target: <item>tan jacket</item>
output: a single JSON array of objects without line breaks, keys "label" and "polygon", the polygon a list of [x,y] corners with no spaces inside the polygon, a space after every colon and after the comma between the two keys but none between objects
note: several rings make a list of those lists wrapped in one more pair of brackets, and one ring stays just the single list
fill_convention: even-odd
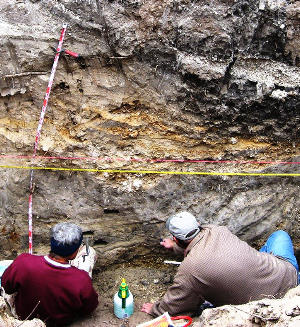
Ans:
[{"label": "tan jacket", "polygon": [[179,313],[196,311],[205,300],[217,306],[228,304],[240,304],[270,296],[278,298],[289,289],[297,286],[297,272],[294,266],[290,263],[267,253],[261,253],[253,248],[233,234],[225,227],[208,225],[210,226],[203,226],[203,230],[194,238],[185,251],[185,259],[181,264],[175,277],[173,285],[169,288],[163,298],[154,304],[151,311],[152,315],[159,315],[166,311],[171,315],[175,315]]}]

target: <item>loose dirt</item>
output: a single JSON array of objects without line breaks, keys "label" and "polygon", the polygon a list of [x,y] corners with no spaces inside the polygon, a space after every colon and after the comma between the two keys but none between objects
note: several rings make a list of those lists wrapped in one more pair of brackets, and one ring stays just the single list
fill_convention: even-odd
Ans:
[{"label": "loose dirt", "polygon": [[[104,271],[95,271],[93,276],[94,286],[99,294],[100,304],[94,313],[87,319],[75,322],[71,327],[97,327],[118,326],[123,327],[128,326],[133,327],[154,318],[140,311],[143,302],[154,302],[163,296],[169,286],[171,285],[178,266],[163,263],[164,258],[144,258],[106,268]],[[113,296],[118,291],[122,278],[125,278],[130,290],[134,296],[135,308],[134,314],[126,321],[116,317],[113,312]],[[175,326],[184,326],[184,321],[178,321]]]}]

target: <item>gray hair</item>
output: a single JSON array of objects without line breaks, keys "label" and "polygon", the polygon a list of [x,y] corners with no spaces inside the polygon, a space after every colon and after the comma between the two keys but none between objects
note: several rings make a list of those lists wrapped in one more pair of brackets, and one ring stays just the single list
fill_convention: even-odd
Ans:
[{"label": "gray hair", "polygon": [[50,233],[51,238],[53,238],[59,243],[65,245],[70,245],[76,243],[78,243],[82,236],[82,231],[80,227],[73,223],[65,222],[61,223],[59,223],[52,227]]}]

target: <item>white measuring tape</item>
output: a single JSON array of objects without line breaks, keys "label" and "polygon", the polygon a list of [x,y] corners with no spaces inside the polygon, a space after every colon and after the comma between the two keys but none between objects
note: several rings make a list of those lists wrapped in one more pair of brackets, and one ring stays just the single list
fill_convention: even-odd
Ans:
[{"label": "white measuring tape", "polygon": [[[56,51],[56,53],[50,76],[46,93],[43,104],[39,121],[35,139],[33,157],[37,156],[36,155],[44,118],[46,111],[54,78],[58,62],[59,57],[62,49],[62,46],[66,32],[67,24],[63,24],[63,27],[61,31],[61,35],[59,41]],[[33,248],[33,241],[32,218],[32,196],[34,187],[33,186],[33,170],[31,170],[30,175],[30,185],[29,206],[28,213],[29,245],[29,253],[32,254]]]}]

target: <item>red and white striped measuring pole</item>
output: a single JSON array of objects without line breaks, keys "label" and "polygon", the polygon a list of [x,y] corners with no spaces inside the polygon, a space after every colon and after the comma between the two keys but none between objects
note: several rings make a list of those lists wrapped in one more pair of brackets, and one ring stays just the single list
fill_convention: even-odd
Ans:
[{"label": "red and white striped measuring pole", "polygon": [[[34,150],[32,158],[36,156],[38,145],[40,137],[45,114],[47,107],[50,94],[58,62],[59,57],[62,50],[62,46],[66,32],[67,24],[63,24],[59,41],[56,51],[56,53],[49,80],[47,89],[42,108],[40,117],[36,134],[34,146]],[[34,189],[33,184],[33,171],[31,168],[30,177],[30,188],[29,203],[28,216],[29,238],[29,253],[32,254],[33,248],[33,241],[32,218],[32,197]]]}]

